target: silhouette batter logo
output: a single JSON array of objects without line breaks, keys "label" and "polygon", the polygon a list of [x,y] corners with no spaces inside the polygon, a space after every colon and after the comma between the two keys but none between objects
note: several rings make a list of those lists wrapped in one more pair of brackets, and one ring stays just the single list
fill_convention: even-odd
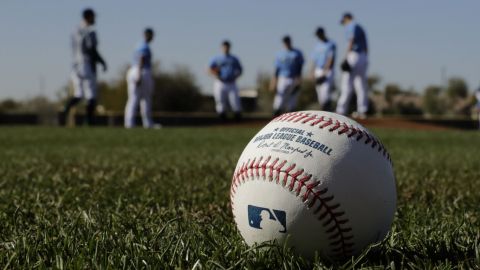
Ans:
[{"label": "silhouette batter logo", "polygon": [[286,215],[285,211],[260,207],[252,205],[248,205],[248,210],[249,226],[253,228],[260,229],[265,229],[274,231],[282,233],[286,233],[287,230],[286,225]]}]

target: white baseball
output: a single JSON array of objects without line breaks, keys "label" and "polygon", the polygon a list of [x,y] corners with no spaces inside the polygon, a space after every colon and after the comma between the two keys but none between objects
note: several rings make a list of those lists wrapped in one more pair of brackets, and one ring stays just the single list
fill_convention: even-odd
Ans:
[{"label": "white baseball", "polygon": [[390,229],[396,207],[396,188],[391,159],[384,146],[365,128],[353,120],[338,114],[320,111],[301,111],[282,115],[274,119],[252,138],[244,150],[235,169],[230,192],[232,210],[238,229],[248,245],[274,240],[278,243],[293,246],[296,252],[307,258],[312,258],[316,253],[323,258],[336,259],[345,258],[359,253],[369,245],[384,239]]}]

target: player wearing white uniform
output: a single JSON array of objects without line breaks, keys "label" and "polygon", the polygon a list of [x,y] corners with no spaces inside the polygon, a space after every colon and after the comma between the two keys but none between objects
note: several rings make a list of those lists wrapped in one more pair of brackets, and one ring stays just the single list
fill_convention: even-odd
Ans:
[{"label": "player wearing white uniform", "polygon": [[275,65],[275,74],[271,82],[271,89],[276,91],[273,104],[274,116],[280,115],[281,113],[286,111],[289,112],[295,110],[297,99],[299,94],[300,82],[304,60],[302,52],[292,46],[292,42],[290,36],[285,36],[282,40],[286,49],[277,54]]},{"label": "player wearing white uniform", "polygon": [[312,56],[313,61],[311,70],[312,76],[315,80],[316,89],[318,100],[323,111],[331,111],[331,93],[334,81],[334,67],[336,52],[336,44],[332,41],[328,39],[323,28],[319,27],[316,31],[316,35],[319,40],[313,51]]},{"label": "player wearing white uniform", "polygon": [[342,71],[343,69],[341,88],[341,94],[337,104],[337,113],[342,114],[348,114],[348,108],[353,89],[355,89],[357,100],[357,113],[360,118],[365,118],[368,108],[367,70],[368,62],[367,56],[368,52],[367,38],[365,32],[362,27],[353,20],[353,16],[349,13],[345,13],[342,17],[341,24],[345,26],[348,43],[347,47],[347,51],[344,62],[342,64]]},{"label": "player wearing white uniform", "polygon": [[[67,117],[71,108],[80,102],[83,98],[87,99],[87,122],[90,126],[94,124],[94,115],[96,104],[97,91],[96,72],[96,66],[98,62],[103,66],[103,70],[106,71],[107,67],[106,63],[97,51],[98,40],[93,26],[95,23],[95,12],[91,9],[85,9],[83,12],[83,22],[76,30],[72,36],[72,48],[74,60],[72,75],[71,74],[74,90],[74,94],[72,98],[68,100],[62,117]],[[64,122],[65,118],[61,121]]]},{"label": "player wearing white uniform", "polygon": [[144,40],[136,50],[134,54],[133,64],[127,72],[128,98],[125,109],[125,115],[124,124],[126,128],[131,128],[135,126],[136,112],[140,103],[140,110],[142,118],[143,128],[151,128],[153,125],[151,111],[152,96],[154,87],[154,82],[151,69],[152,69],[152,54],[149,45],[153,39],[154,33],[150,27],[144,30]]},{"label": "player wearing white uniform", "polygon": [[222,120],[226,120],[226,111],[229,104],[234,113],[237,121],[241,119],[241,105],[236,80],[242,75],[242,67],[238,58],[230,53],[231,45],[229,41],[223,41],[222,46],[223,54],[213,58],[210,62],[208,71],[215,79],[213,89],[213,93],[216,105],[216,111]]}]

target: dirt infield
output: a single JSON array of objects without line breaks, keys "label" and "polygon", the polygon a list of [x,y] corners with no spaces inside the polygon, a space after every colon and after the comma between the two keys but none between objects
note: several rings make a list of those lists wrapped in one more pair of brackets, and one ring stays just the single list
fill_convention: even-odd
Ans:
[{"label": "dirt infield", "polygon": [[[375,117],[376,118],[360,119],[354,119],[358,122],[366,127],[371,128],[403,129],[416,130],[435,131],[450,130],[454,129],[459,130],[470,130],[477,129],[476,121],[465,119],[429,119],[419,118],[381,117],[383,118]],[[271,119],[266,117],[262,119],[257,118],[255,119],[246,118],[242,123],[229,122],[215,125],[216,126],[258,127],[266,125]]]},{"label": "dirt infield", "polygon": [[372,118],[370,119],[361,120],[357,119],[358,122],[367,127],[380,128],[406,129],[417,130],[440,131],[440,130],[453,129],[452,127],[431,123],[420,122],[413,120],[409,119],[395,118]]},{"label": "dirt infield", "polygon": [[[478,129],[478,121],[473,119],[465,118],[450,119],[444,118],[431,118],[433,119],[418,117],[414,118],[404,117],[372,117],[367,119],[355,119],[364,126],[376,128],[409,129],[414,130],[429,130],[433,131],[438,130],[454,129],[461,130],[473,130]],[[269,122],[273,118],[269,115],[263,114],[245,114],[244,119],[238,123],[232,120],[223,122],[213,113],[175,113],[161,112],[154,114],[154,122],[160,124],[165,127],[178,127],[182,126],[197,127],[217,126],[224,127],[229,126],[252,127],[260,127]],[[35,114],[0,114],[0,126],[5,125],[41,125],[54,126],[59,124],[60,115],[45,119]],[[123,114],[119,113],[111,113],[96,116],[96,126],[102,126],[119,127],[123,126]],[[84,115],[78,114],[72,117],[72,126],[82,126],[84,121]],[[138,116],[136,120],[138,126],[141,126],[141,120]]]}]

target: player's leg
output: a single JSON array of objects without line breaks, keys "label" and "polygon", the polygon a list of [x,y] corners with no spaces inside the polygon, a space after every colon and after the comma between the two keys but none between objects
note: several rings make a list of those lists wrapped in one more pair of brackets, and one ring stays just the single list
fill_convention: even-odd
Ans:
[{"label": "player's leg", "polygon": [[348,113],[349,106],[351,97],[353,92],[355,75],[356,73],[358,61],[358,53],[354,52],[349,52],[346,59],[351,67],[351,71],[347,72],[343,72],[342,76],[341,87],[341,93],[339,99],[337,103],[337,107],[336,112],[344,115]]},{"label": "player's leg", "polygon": [[283,77],[279,77],[277,81],[276,91],[273,103],[273,107],[274,115],[276,116],[281,114],[284,109],[285,111],[285,105],[287,101],[287,97],[286,97],[288,90],[289,87],[292,83],[292,79],[285,78]]},{"label": "player's leg", "polygon": [[287,110],[289,112],[295,111],[296,110],[297,102],[300,92],[300,86],[292,83],[289,88],[288,91]]},{"label": "player's leg", "polygon": [[360,54],[359,57],[358,62],[355,68],[354,73],[354,86],[357,98],[357,111],[361,118],[365,117],[368,110],[368,96],[367,73],[367,60],[365,54]]},{"label": "player's leg", "polygon": [[344,72],[342,73],[341,86],[341,91],[340,96],[337,102],[336,112],[340,114],[344,115],[348,113],[348,108],[352,94],[353,88],[353,81],[354,77],[349,73],[351,72]]},{"label": "player's leg", "polygon": [[224,83],[220,81],[215,81],[214,84],[213,94],[214,94],[215,105],[216,111],[218,115],[222,120],[226,120],[226,108],[228,100],[227,93],[225,90]]},{"label": "player's leg", "polygon": [[61,116],[60,123],[61,125],[65,125],[69,116],[70,112],[71,109],[75,106],[82,100],[84,91],[83,90],[83,81],[74,71],[71,76],[71,79],[73,87],[74,92],[72,97],[68,99],[66,103],[63,111]]},{"label": "player's leg", "polygon": [[230,83],[227,90],[228,92],[228,97],[230,106],[233,111],[235,115],[235,118],[237,121],[242,119],[241,111],[242,113],[241,101],[239,95],[239,90],[236,84],[234,83]]},{"label": "player's leg", "polygon": [[136,112],[138,108],[138,97],[136,80],[134,72],[136,71],[131,68],[128,72],[127,75],[128,97],[127,102],[125,107],[124,120],[124,124],[125,128],[131,128],[135,126],[135,122]]},{"label": "player's leg", "polygon": [[327,81],[324,81],[324,82],[318,85],[316,85],[316,89],[318,101],[322,110],[326,111],[330,111],[331,110],[330,106],[331,102],[330,99],[330,95],[331,83]]},{"label": "player's leg", "polygon": [[97,103],[96,99],[92,98],[87,100],[86,115],[87,124],[91,126],[95,125],[95,111]]},{"label": "player's leg", "polygon": [[315,72],[315,87],[317,95],[317,98],[322,110],[326,111],[330,111],[332,110],[331,105],[331,92],[333,84],[334,78],[333,74],[335,74],[331,71],[324,75],[324,71],[320,69],[316,69]]},{"label": "player's leg", "polygon": [[151,112],[151,108],[153,89],[153,80],[150,74],[144,74],[142,80],[142,86],[141,93],[142,91],[140,102],[140,111],[141,111],[143,127],[146,128],[152,128],[153,124]]},{"label": "player's leg", "polygon": [[72,73],[72,74],[71,78],[74,92],[72,97],[67,101],[65,108],[64,113],[67,114],[69,113],[71,108],[80,102],[84,95],[84,87],[83,79],[79,77],[76,73]]},{"label": "player's leg", "polygon": [[86,115],[87,124],[90,125],[94,125],[95,123],[95,113],[97,102],[97,87],[96,78],[95,76],[91,76],[91,77],[85,80],[84,79],[85,87],[85,96],[87,100]]}]

